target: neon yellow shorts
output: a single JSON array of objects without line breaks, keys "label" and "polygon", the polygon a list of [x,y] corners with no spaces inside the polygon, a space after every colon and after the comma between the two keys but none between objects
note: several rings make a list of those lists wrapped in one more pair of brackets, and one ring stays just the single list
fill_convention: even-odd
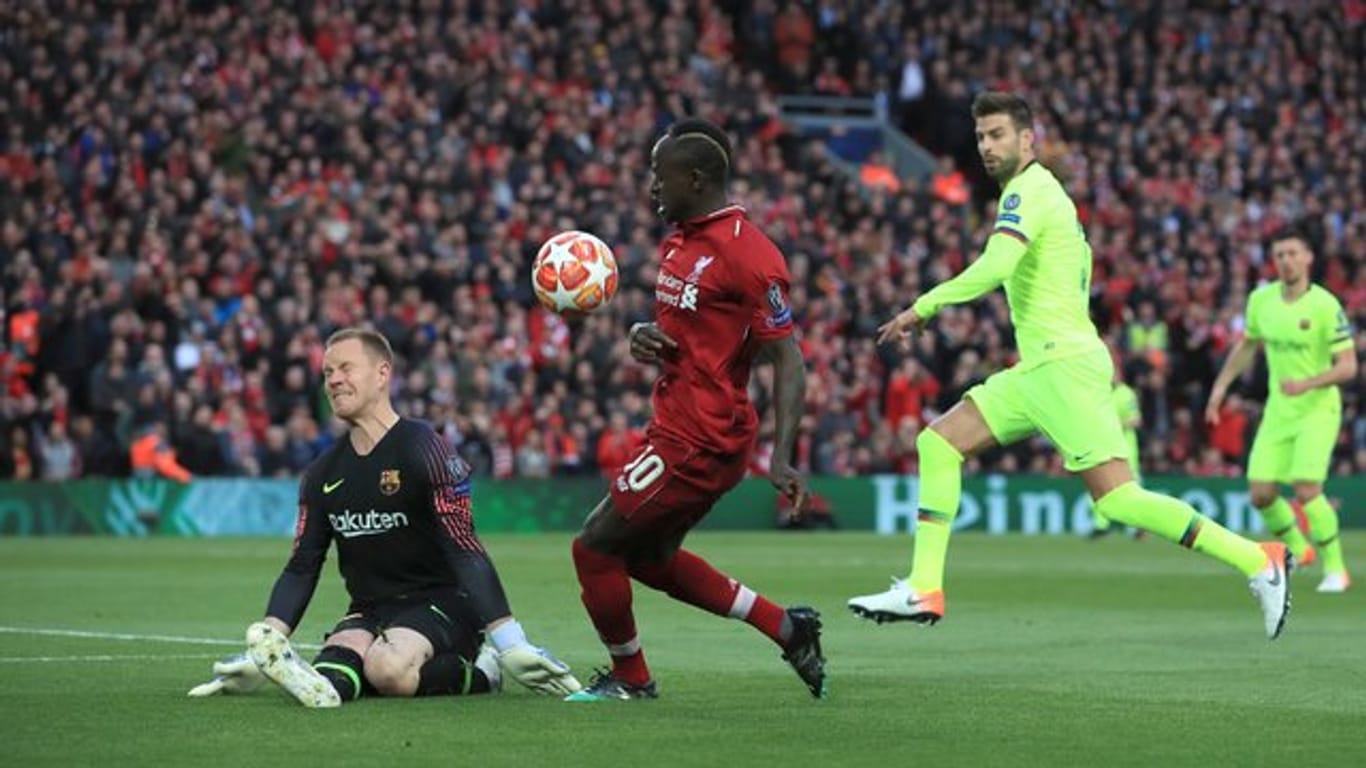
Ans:
[{"label": "neon yellow shorts", "polygon": [[1341,412],[1335,410],[1299,415],[1293,418],[1279,417],[1273,413],[1264,418],[1258,428],[1248,460],[1247,477],[1250,481],[1282,483],[1305,482],[1323,483],[1328,476],[1332,454],[1341,426]]},{"label": "neon yellow shorts", "polygon": [[1023,370],[1018,366],[994,374],[964,395],[975,403],[996,441],[1003,446],[1039,433],[1047,437],[1062,454],[1066,468],[1073,473],[1086,470],[1116,458],[1128,461],[1130,450],[1111,398],[1113,363],[1107,350],[1101,350],[1054,360]]}]

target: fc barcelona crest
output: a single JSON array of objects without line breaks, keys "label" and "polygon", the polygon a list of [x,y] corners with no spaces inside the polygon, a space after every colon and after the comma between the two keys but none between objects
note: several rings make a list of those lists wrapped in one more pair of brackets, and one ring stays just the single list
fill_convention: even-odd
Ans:
[{"label": "fc barcelona crest", "polygon": [[382,494],[387,495],[392,495],[398,492],[401,486],[399,470],[395,469],[381,470],[379,482],[379,487]]}]

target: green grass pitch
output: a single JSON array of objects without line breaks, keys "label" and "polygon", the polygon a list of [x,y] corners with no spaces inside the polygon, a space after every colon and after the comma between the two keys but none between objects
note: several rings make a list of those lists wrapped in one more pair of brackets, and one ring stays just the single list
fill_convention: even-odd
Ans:
[{"label": "green grass pitch", "polygon": [[[701,533],[689,545],[725,571],[781,603],[810,602],[823,612],[831,696],[813,701],[768,641],[741,623],[715,618],[638,587],[636,605],[643,643],[661,689],[660,701],[575,706],[512,689],[497,697],[365,701],[334,711],[305,711],[274,688],[248,696],[190,700],[184,692],[205,678],[212,659],[238,649],[244,626],[258,616],[289,547],[284,540],[0,539],[0,742],[5,765],[341,766],[345,765],[898,766],[1350,765],[1366,756],[1366,583],[1343,596],[1316,595],[1317,567],[1298,575],[1290,624],[1280,642],[1264,640],[1259,613],[1241,578],[1214,563],[1165,543],[962,535],[950,547],[948,619],[935,628],[865,623],[843,609],[848,596],[881,588],[909,559],[910,538],[859,534]],[[532,636],[587,675],[606,658],[580,606],[565,534],[487,537],[517,614]],[[331,563],[297,638],[314,642],[344,608],[338,578]],[[1349,556],[1366,557],[1366,533],[1345,536]],[[34,634],[34,629],[87,631],[101,636]],[[175,638],[221,639],[222,645],[175,642]]]}]

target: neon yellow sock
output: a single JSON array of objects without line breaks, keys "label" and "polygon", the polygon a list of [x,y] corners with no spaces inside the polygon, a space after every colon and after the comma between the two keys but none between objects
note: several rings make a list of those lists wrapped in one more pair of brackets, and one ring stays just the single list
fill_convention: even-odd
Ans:
[{"label": "neon yellow sock", "polygon": [[1304,504],[1304,511],[1309,523],[1310,533],[1322,559],[1324,573],[1344,572],[1345,566],[1339,534],[1339,523],[1337,514],[1322,493]]},{"label": "neon yellow sock", "polygon": [[1109,530],[1111,524],[1110,520],[1101,513],[1093,503],[1092,510],[1092,521],[1093,531],[1102,532]]},{"label": "neon yellow sock", "polygon": [[953,520],[958,511],[961,495],[963,457],[949,442],[933,430],[924,429],[917,439],[920,463],[919,511],[914,542],[913,565],[909,579],[911,588],[918,592],[930,592],[942,589],[945,560]]},{"label": "neon yellow sock", "polygon": [[1278,496],[1270,506],[1258,510],[1268,531],[1285,543],[1293,556],[1299,561],[1305,556],[1309,543],[1298,527],[1292,507],[1283,497]]},{"label": "neon yellow sock", "polygon": [[1114,489],[1096,502],[1096,506],[1112,521],[1146,530],[1182,546],[1213,557],[1237,569],[1250,578],[1266,565],[1267,556],[1258,544],[1231,532],[1206,517],[1187,504],[1177,499],[1143,489],[1135,482],[1128,482]]}]

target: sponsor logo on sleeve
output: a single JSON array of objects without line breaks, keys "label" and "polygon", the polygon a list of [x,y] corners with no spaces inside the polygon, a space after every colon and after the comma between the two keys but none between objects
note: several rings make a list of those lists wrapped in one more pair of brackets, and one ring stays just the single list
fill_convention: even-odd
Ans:
[{"label": "sponsor logo on sleeve", "polygon": [[784,327],[790,323],[792,319],[791,311],[785,300],[781,285],[776,282],[771,282],[767,290],[766,298],[770,311],[770,316],[765,323],[770,327],[777,328]]}]

